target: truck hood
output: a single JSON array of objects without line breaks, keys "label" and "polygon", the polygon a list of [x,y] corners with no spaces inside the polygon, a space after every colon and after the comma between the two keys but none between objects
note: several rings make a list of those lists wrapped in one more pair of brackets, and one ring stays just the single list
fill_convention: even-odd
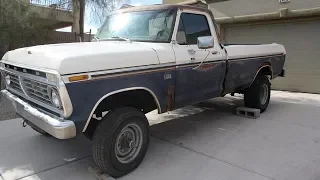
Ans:
[{"label": "truck hood", "polygon": [[56,44],[36,46],[17,49],[6,53],[3,58],[4,63],[14,64],[22,66],[40,68],[56,71],[62,75],[85,72],[104,70],[138,66],[155,64],[159,64],[159,60],[156,52],[151,48],[132,42],[134,43],[115,41],[105,41],[103,42],[95,42],[73,43]]}]

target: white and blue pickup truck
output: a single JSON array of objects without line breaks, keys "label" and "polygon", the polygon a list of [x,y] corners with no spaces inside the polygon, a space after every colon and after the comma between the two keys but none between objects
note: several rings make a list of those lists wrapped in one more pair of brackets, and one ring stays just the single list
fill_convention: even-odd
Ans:
[{"label": "white and blue pickup truck", "polygon": [[154,5],[138,7],[126,8],[110,13],[91,42],[44,45],[22,48],[7,52],[1,60],[1,71],[6,83],[6,88],[1,94],[11,100],[16,112],[22,117],[25,123],[40,133],[50,135],[60,139],[69,139],[82,134],[93,140],[93,159],[99,168],[114,177],[122,176],[134,170],[142,161],[146,153],[149,141],[149,124],[145,114],[156,109],[159,114],[230,93],[243,93],[245,106],[259,109],[264,112],[269,104],[271,80],[279,76],[284,76],[284,66],[286,54],[285,48],[278,44],[252,45],[225,45],[221,43],[217,27],[212,12],[207,9],[203,9],[192,6],[178,5]]}]

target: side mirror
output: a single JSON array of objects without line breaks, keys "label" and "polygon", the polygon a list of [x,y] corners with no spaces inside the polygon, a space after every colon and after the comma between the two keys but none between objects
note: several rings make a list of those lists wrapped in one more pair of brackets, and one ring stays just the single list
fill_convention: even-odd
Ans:
[{"label": "side mirror", "polygon": [[200,49],[204,49],[213,48],[214,46],[214,37],[212,36],[201,36],[203,37],[198,37],[197,42],[199,50]]}]

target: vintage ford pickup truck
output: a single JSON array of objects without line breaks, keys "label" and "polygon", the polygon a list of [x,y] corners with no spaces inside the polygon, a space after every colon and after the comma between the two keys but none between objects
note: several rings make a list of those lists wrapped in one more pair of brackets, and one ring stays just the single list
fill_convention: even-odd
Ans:
[{"label": "vintage ford pickup truck", "polygon": [[59,139],[67,139],[82,134],[93,140],[93,158],[97,166],[112,176],[117,177],[127,174],[139,166],[146,153],[149,141],[149,124],[145,114],[156,109],[161,113],[230,93],[243,93],[245,105],[265,111],[269,103],[271,80],[279,76],[284,76],[284,67],[286,53],[284,47],[278,44],[254,45],[225,45],[221,43],[212,12],[206,9],[182,5],[154,5],[148,6],[127,8],[110,13],[96,35],[91,42],[45,45],[22,48],[7,52],[1,60],[1,70],[6,82],[6,88],[1,94],[11,100],[16,111],[31,128],[40,133],[54,136]]}]

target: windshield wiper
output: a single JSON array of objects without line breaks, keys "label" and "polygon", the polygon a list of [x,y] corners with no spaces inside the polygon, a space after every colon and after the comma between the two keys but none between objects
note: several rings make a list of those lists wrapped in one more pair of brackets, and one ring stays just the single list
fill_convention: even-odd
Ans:
[{"label": "windshield wiper", "polygon": [[106,41],[119,40],[126,41],[132,43],[132,41],[128,38],[116,36],[112,36],[114,37],[107,38],[99,39],[99,41]]},{"label": "windshield wiper", "polygon": [[98,42],[100,41],[99,38],[98,38],[95,36],[92,37]]},{"label": "windshield wiper", "polygon": [[132,42],[129,38],[117,36],[111,37],[113,39],[119,39],[124,40],[131,43]]}]

